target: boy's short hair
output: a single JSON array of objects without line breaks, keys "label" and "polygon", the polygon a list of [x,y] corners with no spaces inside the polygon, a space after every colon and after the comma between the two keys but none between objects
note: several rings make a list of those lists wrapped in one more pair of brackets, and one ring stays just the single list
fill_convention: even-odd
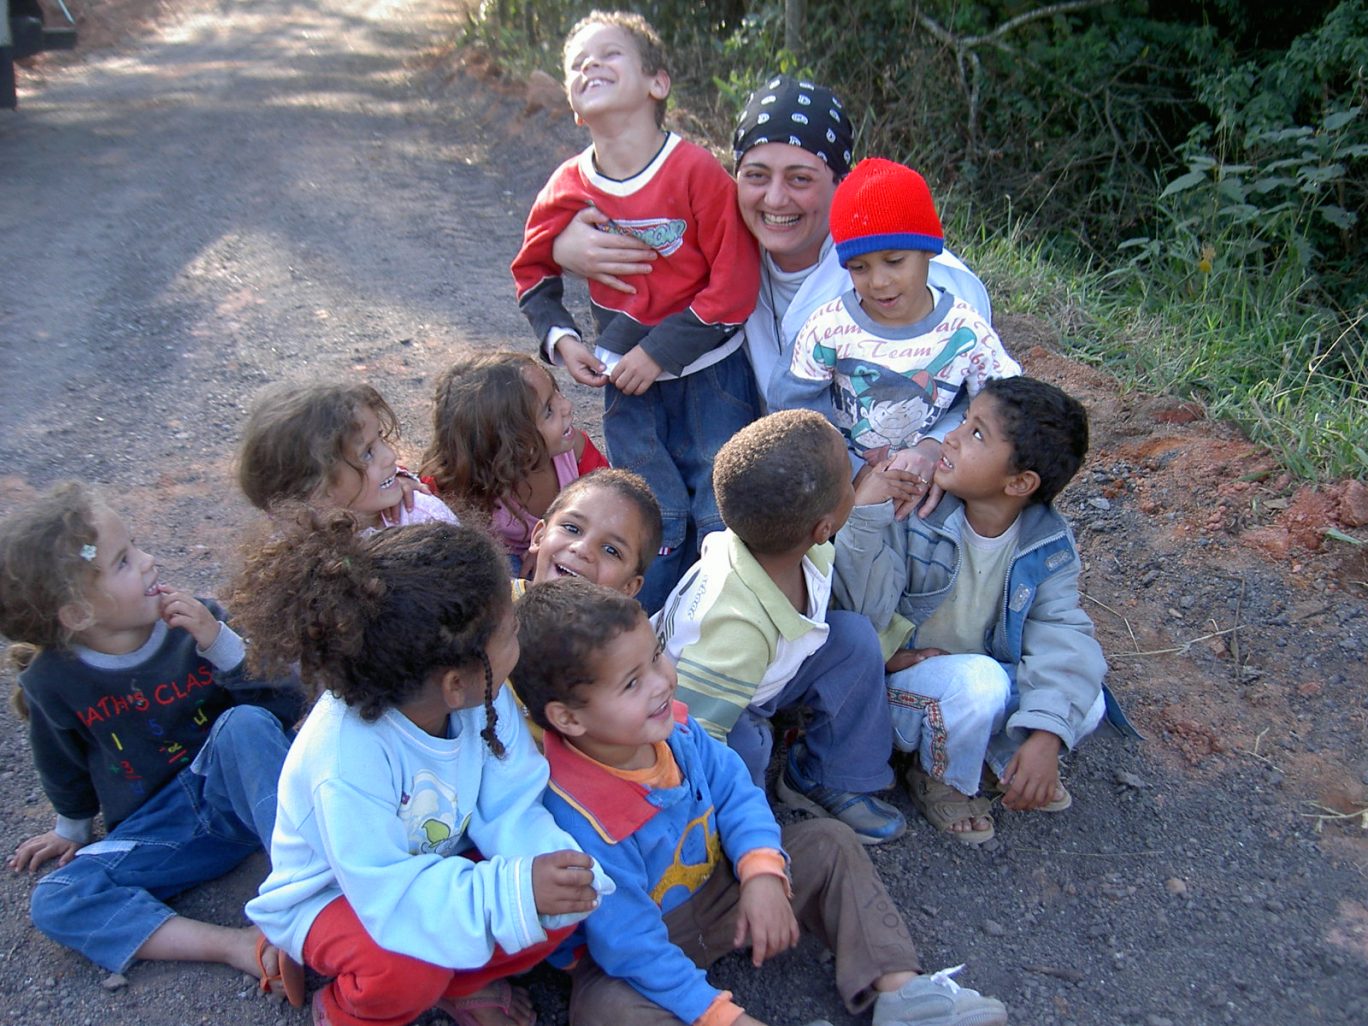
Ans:
[{"label": "boy's short hair", "polygon": [[809,538],[815,523],[838,507],[851,475],[842,437],[822,415],[809,410],[788,410],[774,413],[748,425],[730,439],[718,453],[714,463],[713,485],[723,522],[755,553],[769,554],[791,551]]},{"label": "boy's short hair", "polygon": [[988,379],[981,391],[994,399],[1004,432],[1012,446],[1014,471],[1033,471],[1040,478],[1040,484],[1030,501],[1049,504],[1078,471],[1089,448],[1088,412],[1080,402],[1054,385],[1031,377],[1017,376]]},{"label": "boy's short hair", "polygon": [[541,519],[548,523],[574,497],[592,489],[601,488],[612,492],[635,507],[643,527],[643,535],[639,549],[636,573],[644,574],[659,553],[663,537],[663,520],[659,503],[647,482],[639,475],[623,468],[601,467],[569,483],[556,495]]},{"label": "boy's short hair", "polygon": [[520,653],[518,663],[510,678],[518,695],[534,722],[546,730],[554,730],[544,713],[547,705],[554,701],[576,708],[583,704],[575,694],[576,689],[594,682],[595,655],[609,642],[635,627],[646,616],[639,603],[617,591],[580,578],[563,578],[531,586],[516,604]]},{"label": "boy's short hair", "polygon": [[[563,68],[569,56],[568,49],[571,42],[580,32],[594,25],[605,25],[617,27],[627,34],[637,49],[643,71],[648,77],[663,71],[669,74],[664,44],[654,27],[643,17],[635,12],[594,10],[577,22],[566,35],[562,48],[561,61]],[[656,101],[655,119],[658,127],[663,127],[668,101],[668,97]]]}]

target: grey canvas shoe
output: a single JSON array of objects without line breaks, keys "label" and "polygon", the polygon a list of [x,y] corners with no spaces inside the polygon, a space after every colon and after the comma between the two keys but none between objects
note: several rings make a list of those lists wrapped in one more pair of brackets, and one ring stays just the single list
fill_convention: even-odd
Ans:
[{"label": "grey canvas shoe", "polygon": [[881,993],[874,1004],[873,1026],[1005,1026],[1008,1020],[1005,1006],[997,999],[981,995],[977,991],[957,985],[950,977],[961,969],[963,964],[928,975],[921,975],[906,983],[896,991]]}]

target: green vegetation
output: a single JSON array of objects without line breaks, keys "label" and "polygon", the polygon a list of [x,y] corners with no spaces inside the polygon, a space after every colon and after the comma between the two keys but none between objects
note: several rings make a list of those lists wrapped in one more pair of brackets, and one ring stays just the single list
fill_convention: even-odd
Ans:
[{"label": "green vegetation", "polygon": [[[955,246],[987,280],[999,308],[1037,313],[1055,323],[1072,355],[1105,365],[1130,384],[1200,399],[1214,416],[1233,418],[1301,478],[1362,476],[1368,464],[1368,349],[1364,343],[1368,302],[1368,0],[1306,0],[1300,4],[1232,0],[1065,0],[1059,3],[938,0],[655,0],[629,4],[654,22],[672,48],[677,104],[691,115],[687,127],[725,145],[734,115],[760,77],[778,70],[806,74],[837,89],[857,123],[859,152],[891,156],[919,167],[933,184]],[[467,36],[522,72],[538,66],[558,75],[559,40],[572,22],[595,4],[570,0],[488,0]]]}]

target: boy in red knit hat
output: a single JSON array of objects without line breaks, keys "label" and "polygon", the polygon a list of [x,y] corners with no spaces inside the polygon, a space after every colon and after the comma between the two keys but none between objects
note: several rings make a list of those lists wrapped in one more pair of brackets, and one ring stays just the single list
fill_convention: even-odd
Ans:
[{"label": "boy in red knit hat", "polygon": [[958,403],[960,412],[988,378],[1019,375],[1020,368],[1003,347],[995,331],[974,308],[952,295],[927,285],[931,256],[943,250],[943,232],[927,183],[916,171],[886,159],[865,159],[835,188],[829,226],[840,263],[850,272],[854,289],[815,310],[797,336],[790,367],[776,384],[784,407],[806,407],[827,414],[846,437],[854,465],[906,471],[928,489],[944,435],[962,419],[962,412],[947,419],[944,414]]}]

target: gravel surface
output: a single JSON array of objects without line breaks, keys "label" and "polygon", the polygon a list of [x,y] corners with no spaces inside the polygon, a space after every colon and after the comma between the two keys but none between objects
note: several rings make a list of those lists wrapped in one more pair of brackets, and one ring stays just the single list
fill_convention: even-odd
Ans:
[{"label": "gravel surface", "polygon": [[[451,3],[256,0],[229,5],[190,0],[141,39],[49,68],[0,121],[0,234],[7,242],[0,301],[0,513],[58,477],[98,482],[173,579],[210,593],[225,583],[238,530],[253,517],[231,483],[231,459],[244,408],[260,385],[282,377],[355,374],[373,382],[400,412],[411,460],[425,439],[431,382],[461,346],[529,346],[507,272],[531,198],[555,164],[583,143],[561,112],[526,113],[521,96],[463,73],[450,45],[460,11]],[[1079,390],[1094,411],[1094,457],[1062,501],[1078,528],[1090,606],[1113,663],[1112,679],[1148,741],[1099,736],[1074,758],[1067,777],[1076,804],[1062,817],[999,814],[998,839],[977,850],[940,838],[895,794],[914,824],[903,841],[871,852],[932,968],[968,962],[960,981],[1003,998],[1018,1024],[1368,1024],[1368,850],[1360,820],[1315,818],[1368,805],[1363,580],[1309,554],[1292,567],[1265,561],[1227,524],[1188,529],[1210,480],[1172,465],[1175,448],[1150,445],[1154,407],[1052,353],[1046,327],[1002,312],[1003,337],[1034,372]],[[31,880],[3,873],[0,939],[0,1024],[307,1023],[307,1014],[257,997],[252,981],[226,968],[143,963],[118,980],[42,938],[24,916]],[[760,1018],[781,1025],[823,1016],[845,1026],[827,955],[811,942],[758,972],[733,955],[713,975]],[[5,847],[50,827],[51,811],[36,784],[21,724],[0,717],[0,799]],[[266,868],[260,856],[228,878],[177,899],[184,914],[232,924]],[[542,1023],[565,1022],[566,985],[553,971],[530,976]],[[1203,424],[1194,443],[1209,456],[1229,443],[1225,429]],[[597,434],[596,395],[575,390],[586,427]]]}]

